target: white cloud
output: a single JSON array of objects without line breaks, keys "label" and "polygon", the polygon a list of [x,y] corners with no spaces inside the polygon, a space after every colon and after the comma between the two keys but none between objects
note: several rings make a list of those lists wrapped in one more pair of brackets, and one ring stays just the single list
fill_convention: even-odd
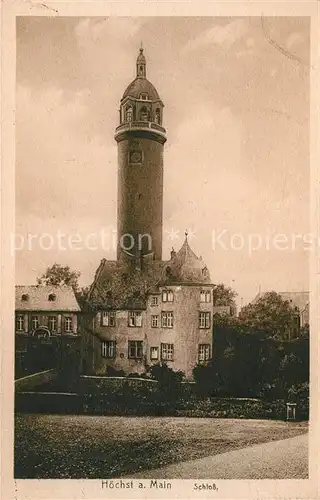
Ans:
[{"label": "white cloud", "polygon": [[223,46],[225,50],[229,49],[236,41],[240,39],[246,34],[247,30],[247,23],[245,19],[236,19],[224,25],[215,25],[209,29],[203,32],[197,37],[193,40],[190,40],[185,47],[184,50],[186,52],[192,51],[208,45],[214,45]]}]

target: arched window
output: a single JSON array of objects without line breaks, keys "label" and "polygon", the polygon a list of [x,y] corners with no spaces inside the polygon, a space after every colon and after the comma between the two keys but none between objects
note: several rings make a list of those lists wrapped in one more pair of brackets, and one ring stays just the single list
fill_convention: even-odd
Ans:
[{"label": "arched window", "polygon": [[149,112],[148,110],[145,106],[141,108],[139,116],[139,120],[142,121],[149,121]]},{"label": "arched window", "polygon": [[126,122],[132,122],[133,118],[133,112],[132,107],[128,107],[126,111]]},{"label": "arched window", "polygon": [[54,294],[49,294],[48,300],[51,301],[55,301],[56,299],[56,295]]},{"label": "arched window", "polygon": [[158,107],[155,112],[155,122],[158,124],[160,124],[161,114],[160,115],[160,110]]},{"label": "arched window", "polygon": [[162,291],[162,302],[173,302],[173,291],[169,289],[166,289]]},{"label": "arched window", "polygon": [[21,298],[22,301],[28,301],[29,299],[29,295],[27,294],[23,294]]}]

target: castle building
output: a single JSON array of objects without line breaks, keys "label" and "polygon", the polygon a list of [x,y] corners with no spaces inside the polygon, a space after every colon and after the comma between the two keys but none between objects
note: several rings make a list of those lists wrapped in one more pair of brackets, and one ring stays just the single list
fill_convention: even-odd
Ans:
[{"label": "castle building", "polygon": [[163,203],[163,151],[166,140],[166,131],[163,125],[163,104],[156,89],[146,78],[146,59],[141,48],[136,65],[136,76],[126,89],[120,102],[119,123],[114,136],[118,146],[118,237],[117,260],[113,261],[102,260],[96,272],[88,297],[88,302],[91,315],[87,314],[84,355],[84,373],[103,375],[111,369],[128,373],[142,373],[154,363],[165,362],[175,370],[181,370],[191,379],[194,365],[207,362],[212,357],[212,340],[213,286],[206,264],[190,249],[187,232],[181,249],[175,253],[174,248],[168,261],[162,261]]}]

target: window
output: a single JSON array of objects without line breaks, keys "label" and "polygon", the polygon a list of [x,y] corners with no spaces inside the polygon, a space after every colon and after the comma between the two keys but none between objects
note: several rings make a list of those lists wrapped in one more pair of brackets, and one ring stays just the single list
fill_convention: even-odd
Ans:
[{"label": "window", "polygon": [[48,299],[50,301],[55,301],[56,299],[56,295],[54,294],[49,294]]},{"label": "window", "polygon": [[114,341],[102,341],[101,344],[101,356],[105,358],[115,358],[116,354],[116,342]]},{"label": "window", "polygon": [[152,315],[151,318],[151,327],[155,328],[159,327],[159,315]]},{"label": "window", "polygon": [[24,315],[19,314],[17,315],[16,316],[16,330],[19,331],[24,331]]},{"label": "window", "polygon": [[161,359],[165,361],[172,361],[173,359],[173,354],[174,348],[173,344],[169,344],[163,343],[161,345]]},{"label": "window", "polygon": [[160,109],[157,108],[155,114],[155,122],[158,124],[160,124]]},{"label": "window", "polygon": [[151,306],[157,306],[158,304],[158,297],[156,296],[152,296],[151,299]]},{"label": "window", "polygon": [[206,361],[210,359],[210,344],[199,344],[198,353],[198,360],[201,361]]},{"label": "window", "polygon": [[148,100],[148,94],[144,93],[143,93],[141,94],[140,95],[140,99],[144,100]]},{"label": "window", "polygon": [[48,326],[51,332],[55,332],[57,329],[57,320],[56,316],[49,316],[48,321]]},{"label": "window", "polygon": [[200,302],[204,302],[207,303],[211,302],[211,291],[201,291],[200,294]]},{"label": "window", "polygon": [[132,122],[133,116],[133,112],[132,107],[129,107],[126,111],[126,122]]},{"label": "window", "polygon": [[159,348],[157,347],[151,347],[150,350],[150,359],[153,360],[158,360],[159,356]]},{"label": "window", "polygon": [[163,328],[172,328],[173,326],[173,312],[171,311],[166,311],[161,313],[161,323]]},{"label": "window", "polygon": [[140,121],[149,121],[149,112],[147,108],[146,107],[142,107],[144,108],[141,108],[139,116]]},{"label": "window", "polygon": [[210,312],[200,312],[199,315],[199,328],[206,329],[210,328],[210,319],[211,315]]},{"label": "window", "polygon": [[116,325],[116,312],[114,311],[102,311],[101,321],[101,325],[104,326],[109,326],[111,327]]},{"label": "window", "polygon": [[131,327],[141,327],[142,325],[142,314],[141,312],[133,311],[129,311],[128,316],[128,325]]},{"label": "window", "polygon": [[27,294],[23,294],[21,298],[22,301],[28,301],[29,299],[29,295]]},{"label": "window", "polygon": [[70,317],[65,317],[64,320],[64,329],[66,333],[68,333],[72,332],[72,318]]},{"label": "window", "polygon": [[39,326],[39,317],[37,316],[32,316],[31,319],[31,326],[32,330],[36,330]]},{"label": "window", "polygon": [[130,358],[141,359],[143,356],[143,342],[141,341],[129,341],[128,344],[128,357]]},{"label": "window", "polygon": [[173,291],[171,290],[163,290],[162,293],[162,301],[165,302],[173,302]]}]

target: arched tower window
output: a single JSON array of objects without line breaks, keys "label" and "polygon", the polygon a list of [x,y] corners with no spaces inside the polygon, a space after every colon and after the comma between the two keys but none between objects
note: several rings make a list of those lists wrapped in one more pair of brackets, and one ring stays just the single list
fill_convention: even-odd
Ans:
[{"label": "arched tower window", "polygon": [[161,118],[160,110],[158,107],[155,112],[155,123],[160,124]]},{"label": "arched tower window", "polygon": [[127,108],[126,113],[126,122],[132,122],[133,120],[133,111],[131,106]]},{"label": "arched tower window", "polygon": [[141,108],[139,115],[139,120],[142,121],[149,121],[149,112],[148,110],[145,106]]}]

